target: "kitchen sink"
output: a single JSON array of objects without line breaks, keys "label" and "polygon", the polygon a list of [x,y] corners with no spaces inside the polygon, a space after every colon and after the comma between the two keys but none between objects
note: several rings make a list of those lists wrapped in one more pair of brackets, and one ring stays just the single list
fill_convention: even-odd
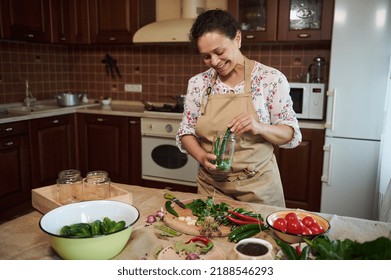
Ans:
[{"label": "kitchen sink", "polygon": [[29,107],[25,106],[12,107],[8,108],[9,113],[10,112],[22,114],[29,114],[40,113],[40,112],[58,109],[61,107],[55,105],[41,104],[36,104]]}]

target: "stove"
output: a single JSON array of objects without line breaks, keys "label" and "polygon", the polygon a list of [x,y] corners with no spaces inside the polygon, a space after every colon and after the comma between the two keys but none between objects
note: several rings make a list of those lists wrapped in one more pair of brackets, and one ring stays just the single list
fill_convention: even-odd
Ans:
[{"label": "stove", "polygon": [[176,113],[183,113],[184,110],[182,106],[167,104],[162,104],[164,105],[159,107],[150,104],[150,105],[145,107],[145,109],[146,111],[155,112]]}]

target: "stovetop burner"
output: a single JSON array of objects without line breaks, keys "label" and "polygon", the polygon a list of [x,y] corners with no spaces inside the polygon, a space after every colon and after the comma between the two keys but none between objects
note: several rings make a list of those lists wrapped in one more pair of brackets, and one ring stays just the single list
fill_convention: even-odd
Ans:
[{"label": "stovetop burner", "polygon": [[181,106],[166,104],[162,105],[164,106],[159,107],[153,106],[146,108],[147,111],[158,112],[166,112],[179,113],[183,113],[183,107]]}]

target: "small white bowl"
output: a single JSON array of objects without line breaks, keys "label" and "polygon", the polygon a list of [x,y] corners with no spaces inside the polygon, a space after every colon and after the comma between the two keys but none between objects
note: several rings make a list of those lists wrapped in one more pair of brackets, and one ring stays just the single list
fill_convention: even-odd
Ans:
[{"label": "small white bowl", "polygon": [[[42,231],[46,233],[50,238],[51,245],[56,252],[61,258],[71,260],[105,260],[113,258],[123,250],[127,243],[131,235],[133,226],[139,218],[139,213],[138,209],[131,205],[122,202],[106,200],[98,200],[94,201],[88,201],[64,205],[54,209],[45,214],[39,221],[39,225]],[[123,220],[126,224],[124,229],[110,234],[90,237],[64,237],[59,234],[60,230],[63,226],[78,223],[90,223],[96,220],[102,220],[105,216],[114,221],[119,221]]]},{"label": "small white bowl", "polygon": [[111,104],[112,99],[110,98],[104,98],[106,99],[102,99],[101,102],[101,103],[103,106],[107,106]]}]

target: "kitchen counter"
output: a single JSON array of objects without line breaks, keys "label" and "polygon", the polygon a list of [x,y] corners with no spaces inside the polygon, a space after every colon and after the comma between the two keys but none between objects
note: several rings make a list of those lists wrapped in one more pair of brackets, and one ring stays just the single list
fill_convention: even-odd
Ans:
[{"label": "kitchen counter", "polygon": [[[91,101],[88,103],[83,103],[77,106],[67,107],[59,107],[58,109],[39,112],[32,114],[1,113],[0,116],[0,124],[33,119],[73,113],[102,114],[135,117],[144,117],[166,119],[182,119],[182,113],[173,113],[159,112],[145,111],[142,102],[134,101],[129,101],[113,100],[111,104],[107,106],[103,106],[98,103]],[[325,129],[325,125],[324,121],[315,121],[299,120],[299,124],[301,128],[316,129]],[[55,100],[50,100],[41,102],[45,103],[55,103]],[[6,108],[6,105],[1,105],[1,107]],[[160,106],[164,104],[156,104]]]},{"label": "kitchen counter", "polygon": [[[113,259],[131,260],[146,259],[156,260],[156,253],[161,249],[171,245],[176,241],[181,240],[186,241],[191,237],[184,234],[179,237],[166,239],[157,237],[156,230],[153,226],[146,226],[145,220],[148,215],[153,214],[163,206],[165,201],[163,195],[166,190],[156,189],[152,189],[136,186],[120,184],[114,184],[127,191],[132,193],[133,201],[133,205],[139,209],[140,213],[140,218],[134,226],[134,230],[124,250]],[[42,216],[40,212],[34,211],[30,213],[7,222],[0,225],[0,259],[6,260],[15,259],[31,260],[36,259],[59,259],[59,257],[52,249],[49,242],[49,237],[39,229],[39,221]],[[320,213],[320,215],[330,221],[331,229],[327,234],[332,240],[349,238],[356,241],[361,242],[373,240],[381,236],[391,237],[391,223],[385,223],[374,221],[339,216]],[[244,207],[250,207],[253,211],[261,214],[265,218],[269,214],[282,208],[258,204],[254,204],[244,203]],[[221,247],[229,258],[229,254],[235,244],[227,241],[227,238],[213,238],[215,246]],[[200,197],[199,195],[179,192],[173,192],[174,195],[180,199],[194,199]],[[266,232],[257,235],[274,242]],[[275,246],[275,251],[279,249]]]}]

